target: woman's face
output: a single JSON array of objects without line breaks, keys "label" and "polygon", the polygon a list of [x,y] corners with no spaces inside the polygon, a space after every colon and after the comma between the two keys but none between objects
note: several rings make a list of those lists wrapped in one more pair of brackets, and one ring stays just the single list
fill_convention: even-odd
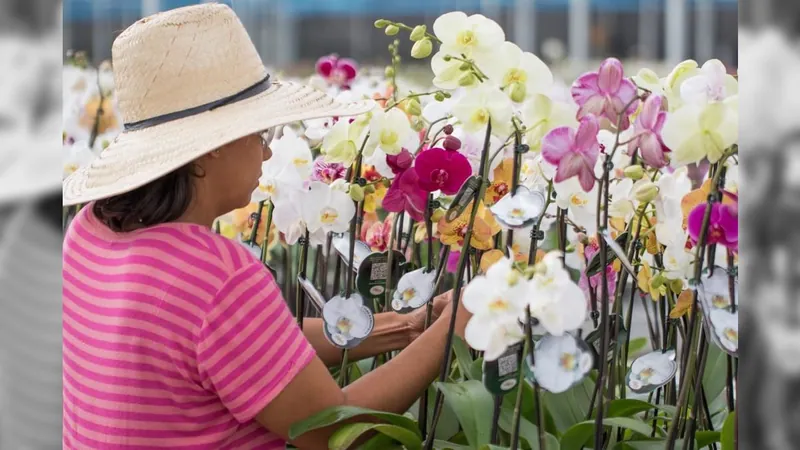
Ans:
[{"label": "woman's face", "polygon": [[267,133],[257,133],[240,139],[224,146],[211,154],[211,160],[206,166],[206,178],[210,185],[212,195],[218,196],[219,203],[222,208],[226,212],[247,206],[251,201],[252,192],[257,188],[262,170],[262,163],[273,155],[269,146],[271,139]]}]

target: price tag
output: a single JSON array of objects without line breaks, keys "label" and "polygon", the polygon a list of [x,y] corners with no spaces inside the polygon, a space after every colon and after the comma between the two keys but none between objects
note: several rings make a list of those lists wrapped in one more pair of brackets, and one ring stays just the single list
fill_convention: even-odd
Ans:
[{"label": "price tag", "polygon": [[494,361],[484,361],[483,368],[483,382],[488,391],[494,394],[499,395],[506,394],[515,388],[518,384],[519,370],[521,370],[521,361],[523,345],[521,342],[508,348],[506,352]]},{"label": "price tag", "polygon": [[[386,291],[386,285],[389,274],[389,251],[382,253],[372,253],[363,260],[357,271],[356,288],[365,298],[376,299],[384,298]],[[405,256],[400,252],[394,249],[391,264],[393,268],[391,278],[391,288],[396,287],[399,280],[402,275],[405,262]]]}]

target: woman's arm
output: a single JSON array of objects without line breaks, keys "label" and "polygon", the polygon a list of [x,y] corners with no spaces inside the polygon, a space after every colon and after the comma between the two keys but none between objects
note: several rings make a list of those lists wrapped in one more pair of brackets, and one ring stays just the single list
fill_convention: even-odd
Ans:
[{"label": "woman's arm", "polygon": [[[356,361],[405,348],[423,332],[426,312],[426,308],[421,308],[412,313],[403,315],[392,312],[375,314],[374,330],[359,346],[349,352],[348,357],[349,361]],[[305,318],[303,324],[303,331],[305,336],[311,344],[320,359],[326,366],[331,367],[341,364],[342,356],[342,350],[332,345],[324,335],[322,318]],[[443,296],[434,300],[432,316],[434,322],[448,302]]]},{"label": "woman's arm", "polygon": [[[438,320],[395,358],[341,390],[321,360],[317,357],[297,375],[255,418],[266,428],[288,439],[288,431],[291,425],[316,413],[331,407],[349,405],[396,413],[404,413],[436,377],[441,367],[450,318],[450,308],[445,308],[442,318]],[[312,431],[292,441],[298,448],[312,450],[327,448],[327,443],[336,426]],[[457,314],[456,333],[462,336],[470,314],[462,306]]]},{"label": "woman's arm", "polygon": [[[354,361],[405,348],[410,342],[411,333],[409,324],[401,315],[394,313],[381,313],[375,315],[374,329],[367,339],[362,342],[359,346],[349,352],[348,359]],[[323,330],[324,325],[322,319],[316,318],[305,318],[303,325],[303,331],[305,336],[311,344],[323,364],[329,367],[341,364],[342,358],[342,350],[332,345],[324,335]]]}]

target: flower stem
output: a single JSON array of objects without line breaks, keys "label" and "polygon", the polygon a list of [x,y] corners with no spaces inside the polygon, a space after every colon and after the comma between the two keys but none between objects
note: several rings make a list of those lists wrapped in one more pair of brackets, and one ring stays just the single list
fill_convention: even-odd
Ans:
[{"label": "flower stem", "polygon": [[[485,173],[487,165],[492,126],[490,121],[487,125],[479,172],[482,176],[479,189],[475,191],[471,202],[472,208],[459,258],[456,274],[455,286],[453,291],[452,310],[447,337],[445,343],[445,350],[439,381],[443,383],[446,379],[451,358],[453,337],[455,329],[467,258],[469,253],[471,240],[476,216],[486,189],[486,180]],[[425,450],[432,450],[436,426],[440,416],[443,397],[443,392],[438,390],[432,425],[425,444]]]},{"label": "flower stem", "polygon": [[[269,242],[270,238],[269,233],[271,227],[274,208],[273,203],[270,201],[267,202],[266,230],[264,239],[262,243],[261,256],[262,263],[266,264],[269,259]],[[254,228],[255,231],[258,228]],[[261,214],[259,211],[259,216]]]},{"label": "flower stem", "polygon": [[393,294],[391,289],[393,270],[393,261],[395,242],[397,232],[398,222],[402,219],[402,215],[395,215],[394,219],[394,223],[391,229],[388,247],[388,254],[387,261],[388,267],[385,290],[385,297],[383,310],[388,311],[391,309],[392,295]]},{"label": "flower stem", "polygon": [[[604,201],[598,201],[597,220],[597,239],[599,246],[601,274],[601,286],[600,305],[601,315],[600,319],[601,333],[601,343],[599,351],[599,372],[597,382],[598,387],[597,404],[595,423],[595,448],[600,449],[604,448],[604,437],[603,418],[605,410],[605,395],[603,384],[606,374],[610,332],[609,321],[609,300],[607,270],[607,244],[602,235],[606,230],[608,223],[608,209],[609,197],[608,193],[610,165],[611,159],[607,158],[605,162],[602,180],[597,193]],[[603,206],[603,212],[599,209]]]},{"label": "flower stem", "polygon": [[249,237],[248,242],[251,246],[256,242],[257,232],[260,224],[261,216],[266,201],[259,201],[255,218],[254,219],[253,230],[252,228],[250,239]]},{"label": "flower stem", "polygon": [[298,271],[297,284],[295,292],[296,316],[297,324],[302,332],[305,312],[305,292],[300,283],[300,278],[305,279],[306,275],[308,252],[310,241],[309,231],[306,229],[302,244],[301,245],[301,252],[298,264]]}]

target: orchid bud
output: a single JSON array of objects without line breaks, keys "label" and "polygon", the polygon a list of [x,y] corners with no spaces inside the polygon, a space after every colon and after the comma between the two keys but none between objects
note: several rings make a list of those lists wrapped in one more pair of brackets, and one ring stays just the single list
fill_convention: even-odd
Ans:
[{"label": "orchid bud", "polygon": [[376,192],[375,186],[371,184],[367,184],[367,185],[363,187],[365,194],[371,194]]},{"label": "orchid bud", "polygon": [[432,222],[436,223],[437,222],[443,217],[445,213],[443,209],[437,209],[432,212],[431,217]]},{"label": "orchid bud", "polygon": [[676,294],[680,294],[683,290],[683,281],[681,280],[674,280],[670,282],[670,289]]},{"label": "orchid bud", "polygon": [[443,148],[452,151],[456,151],[460,149],[462,144],[460,140],[456,136],[448,135],[443,142]]},{"label": "orchid bud", "polygon": [[470,69],[471,67],[471,65],[469,63],[465,62],[459,66],[459,70],[462,71],[466,71]]},{"label": "orchid bud", "polygon": [[644,175],[644,170],[642,166],[637,164],[638,165],[632,165],[627,167],[623,170],[624,176],[633,180],[640,180]]},{"label": "orchid bud", "polygon": [[432,53],[433,45],[431,40],[427,38],[415,42],[413,46],[411,52],[411,56],[416,59],[422,59],[428,57]]},{"label": "orchid bud", "polygon": [[389,20],[383,19],[379,19],[374,22],[375,29],[376,28],[381,29],[387,26],[391,23]]},{"label": "orchid bud", "polygon": [[441,102],[445,100],[445,97],[443,93],[441,92],[437,92],[434,96],[435,100],[439,102]]},{"label": "orchid bud", "polygon": [[387,66],[385,69],[385,76],[388,78],[390,78],[394,76],[395,74],[395,70],[393,66]]},{"label": "orchid bud", "polygon": [[663,274],[659,273],[653,277],[650,282],[649,286],[652,290],[656,290],[661,288],[667,281]]},{"label": "orchid bud", "polygon": [[360,202],[364,200],[365,195],[364,188],[357,184],[350,184],[349,195],[352,200],[356,202]]},{"label": "orchid bud", "polygon": [[510,85],[509,94],[512,101],[518,103],[522,103],[525,99],[527,92],[526,86],[523,83],[515,82]]},{"label": "orchid bud", "polygon": [[422,114],[422,109],[419,100],[415,97],[407,101],[405,109],[407,113],[413,116],[418,116]]},{"label": "orchid bud", "polygon": [[410,40],[415,42],[421,40],[425,37],[427,29],[426,30],[426,25],[419,25],[414,28],[410,34]]},{"label": "orchid bud", "polygon": [[648,181],[641,184],[634,189],[634,195],[637,200],[642,203],[646,203],[650,202],[655,199],[659,192],[659,188],[653,183]]},{"label": "orchid bud", "polygon": [[411,126],[412,124],[412,129],[416,132],[420,132],[425,129],[425,122],[419,119],[420,118],[416,118],[412,121]]},{"label": "orchid bud", "polygon": [[385,29],[384,31],[387,36],[393,36],[399,33],[400,29],[395,25],[388,25]]},{"label": "orchid bud", "polygon": [[452,56],[448,55],[444,55],[446,56],[443,56],[443,60],[446,62],[450,62],[452,60]]},{"label": "orchid bud", "polygon": [[458,80],[458,84],[463,87],[467,87],[473,85],[477,80],[476,76],[471,72],[465,72]]},{"label": "orchid bud", "polygon": [[454,131],[454,127],[451,125],[453,124],[448,124],[443,127],[443,132],[447,135],[451,135]]}]

